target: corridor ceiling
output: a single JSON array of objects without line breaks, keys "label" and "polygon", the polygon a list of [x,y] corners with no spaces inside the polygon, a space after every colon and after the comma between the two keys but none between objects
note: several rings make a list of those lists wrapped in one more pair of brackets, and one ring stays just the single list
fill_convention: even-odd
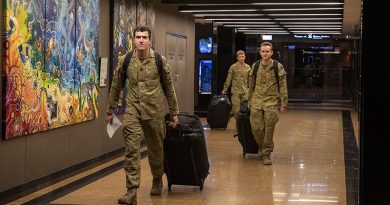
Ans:
[{"label": "corridor ceiling", "polygon": [[360,26],[361,0],[195,0],[162,0],[162,3],[171,4],[178,4],[178,11],[192,14],[195,18],[197,22],[212,22],[217,26],[219,25],[236,28],[236,31],[248,34],[334,34],[353,35],[359,31]]}]

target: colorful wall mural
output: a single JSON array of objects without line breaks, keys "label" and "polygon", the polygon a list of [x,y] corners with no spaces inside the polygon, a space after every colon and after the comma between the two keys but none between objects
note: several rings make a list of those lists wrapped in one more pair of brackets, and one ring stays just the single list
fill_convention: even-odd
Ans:
[{"label": "colorful wall mural", "polygon": [[[133,31],[136,26],[141,25],[146,25],[152,28],[152,36],[153,36],[155,12],[154,7],[151,0],[114,0],[113,2],[112,21],[111,25],[113,25],[112,32],[112,48],[111,63],[112,67],[111,74],[116,67],[118,62],[118,57],[119,57],[132,50],[133,50]],[[124,88],[120,95],[120,99],[117,107],[116,114],[123,114],[125,109],[125,98],[126,88]],[[154,48],[154,41],[152,37],[152,48]]]},{"label": "colorful wall mural", "polygon": [[13,0],[5,0],[4,4],[3,49],[3,59],[4,107],[4,138],[8,139],[69,125],[93,119],[98,117],[98,63],[99,57],[98,46],[99,0],[33,0],[29,1]]}]

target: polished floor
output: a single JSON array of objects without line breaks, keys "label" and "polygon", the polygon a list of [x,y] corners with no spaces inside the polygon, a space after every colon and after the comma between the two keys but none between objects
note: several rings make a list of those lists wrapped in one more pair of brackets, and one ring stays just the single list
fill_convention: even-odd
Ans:
[{"label": "polished floor", "polygon": [[[273,165],[266,167],[257,155],[248,155],[244,158],[242,154],[242,148],[237,138],[233,138],[235,131],[234,126],[235,122],[232,117],[227,130],[208,130],[206,121],[202,118],[205,130],[210,165],[210,175],[206,178],[203,191],[199,191],[199,187],[172,185],[172,192],[168,192],[166,179],[164,176],[164,186],[162,196],[152,198],[149,194],[152,179],[146,156],[142,160],[141,186],[138,193],[138,205],[272,205],[313,205],[332,204],[347,205],[356,204],[356,200],[350,193],[357,194],[357,187],[351,191],[347,185],[352,176],[346,176],[348,174],[346,166],[345,142],[354,143],[356,148],[357,116],[353,111],[347,113],[351,119],[353,140],[345,141],[345,133],[343,120],[345,111],[335,111],[290,109],[287,113],[281,113],[274,135],[275,148],[272,155]],[[101,204],[108,205],[117,203],[117,198],[126,193],[124,170],[117,166],[110,172],[103,171],[117,164],[121,165],[122,156],[104,164],[11,202],[10,204]],[[77,183],[92,175],[97,176],[101,173],[106,173],[86,183]]]}]

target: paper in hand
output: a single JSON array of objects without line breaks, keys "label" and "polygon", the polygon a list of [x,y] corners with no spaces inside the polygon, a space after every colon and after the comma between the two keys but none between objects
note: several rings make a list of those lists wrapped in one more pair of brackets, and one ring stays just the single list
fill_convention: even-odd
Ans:
[{"label": "paper in hand", "polygon": [[107,123],[107,132],[110,138],[112,138],[112,137],[116,131],[122,124],[120,120],[118,119],[116,115],[113,115],[113,120],[111,124],[109,123]]}]

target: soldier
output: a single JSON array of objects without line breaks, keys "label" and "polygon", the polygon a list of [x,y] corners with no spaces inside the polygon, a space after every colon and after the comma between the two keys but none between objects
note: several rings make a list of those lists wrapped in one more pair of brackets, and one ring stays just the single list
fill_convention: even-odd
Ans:
[{"label": "soldier", "polygon": [[165,57],[161,56],[163,66],[162,77],[160,81],[160,74],[156,64],[157,55],[149,46],[151,39],[151,28],[143,26],[138,26],[133,31],[135,48],[132,57],[127,67],[123,68],[126,54],[119,58],[118,64],[115,70],[109,97],[108,107],[106,113],[106,122],[111,123],[113,119],[112,114],[118,100],[126,78],[128,79],[128,87],[126,99],[126,109],[123,118],[123,135],[126,149],[124,170],[126,174],[126,179],[127,193],[117,201],[121,204],[131,204],[133,205],[137,203],[137,189],[140,185],[140,139],[143,132],[148,151],[148,158],[153,178],[153,183],[150,195],[161,195],[162,187],[163,163],[163,140],[165,136],[164,105],[164,94],[168,102],[173,128],[178,122],[178,115],[179,113],[177,100],[173,84],[170,68],[166,61]]},{"label": "soldier", "polygon": [[247,100],[248,86],[249,80],[249,76],[251,69],[249,65],[245,63],[245,52],[241,50],[240,50],[236,52],[236,56],[237,62],[230,66],[228,73],[227,79],[226,79],[223,90],[222,89],[221,94],[226,94],[226,93],[232,83],[231,91],[232,93],[232,114],[233,112],[235,118],[237,119],[237,115],[239,111],[240,107],[240,103],[244,100]]},{"label": "soldier", "polygon": [[[249,102],[249,106],[251,110],[250,121],[255,139],[259,146],[260,155],[262,155],[264,165],[271,165],[272,163],[270,156],[274,148],[273,135],[275,126],[279,118],[278,113],[278,109],[282,112],[287,112],[288,97],[287,90],[286,73],[282,64],[278,63],[277,66],[277,72],[278,76],[275,76],[275,72],[272,65],[274,60],[270,59],[273,53],[273,47],[271,43],[267,42],[263,42],[260,46],[260,52],[261,58],[257,72],[254,73],[256,62],[252,66],[252,71],[250,75],[248,98]],[[280,80],[278,82],[276,77]]]}]

